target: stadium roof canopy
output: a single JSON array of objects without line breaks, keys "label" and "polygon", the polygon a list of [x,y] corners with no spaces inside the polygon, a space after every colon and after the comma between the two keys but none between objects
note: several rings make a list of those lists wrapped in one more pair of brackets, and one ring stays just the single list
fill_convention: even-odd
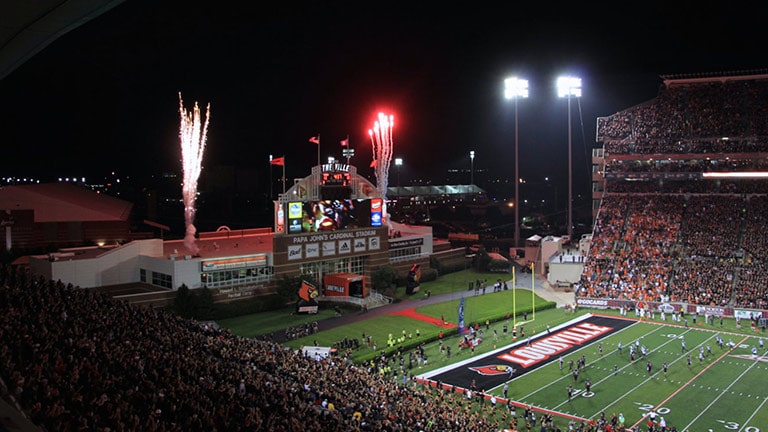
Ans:
[{"label": "stadium roof canopy", "polygon": [[125,1],[122,0],[23,0],[3,2],[0,12],[2,16],[0,27],[0,79],[4,78],[26,61],[61,36],[95,18]]},{"label": "stadium roof canopy", "polygon": [[125,221],[129,219],[133,203],[106,195],[97,193],[83,187],[64,183],[48,183],[42,184],[7,186],[0,188],[0,210],[33,210],[35,223],[61,222],[110,221]]}]

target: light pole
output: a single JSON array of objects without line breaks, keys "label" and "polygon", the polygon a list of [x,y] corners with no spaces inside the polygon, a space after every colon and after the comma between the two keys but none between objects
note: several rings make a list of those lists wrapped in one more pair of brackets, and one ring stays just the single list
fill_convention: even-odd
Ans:
[{"label": "light pole", "polygon": [[348,166],[350,162],[350,159],[355,153],[353,148],[351,148],[347,147],[347,148],[342,149],[342,153],[343,157],[346,157],[347,163]]},{"label": "light pole", "polygon": [[273,177],[272,168],[273,162],[272,164],[273,159],[273,155],[271,154],[269,155],[270,169],[270,185],[269,200],[273,200]]},{"label": "light pole", "polygon": [[572,241],[573,232],[572,209],[573,200],[572,191],[572,144],[571,121],[571,97],[581,97],[582,93],[581,84],[581,79],[570,76],[563,76],[558,78],[557,83],[559,97],[566,97],[568,100],[568,200],[567,223],[567,233],[569,237],[569,241]]},{"label": "light pole", "polygon": [[470,173],[471,177],[470,182],[470,186],[474,185],[474,181],[473,179],[474,173],[473,166],[475,154],[475,150],[471,151],[470,152],[471,168]]},{"label": "light pole", "polygon": [[403,163],[403,159],[398,157],[399,158],[395,158],[395,165],[397,168],[397,189],[398,201],[400,198],[400,175],[401,167]]},{"label": "light pole", "polygon": [[512,77],[505,80],[505,97],[508,99],[514,99],[515,103],[515,168],[514,172],[515,176],[515,224],[514,241],[515,247],[520,247],[520,226],[519,203],[519,156],[518,133],[518,100],[520,97],[527,98],[529,94],[528,89],[528,81],[524,79],[520,79],[516,77]]}]

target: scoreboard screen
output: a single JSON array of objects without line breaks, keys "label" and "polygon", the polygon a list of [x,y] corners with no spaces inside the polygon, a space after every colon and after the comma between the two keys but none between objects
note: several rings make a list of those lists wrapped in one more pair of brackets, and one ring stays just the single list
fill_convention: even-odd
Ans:
[{"label": "scoreboard screen", "polygon": [[304,202],[295,202],[289,203],[288,218],[288,234],[338,230],[381,226],[381,215],[380,210],[372,212],[372,199],[361,199],[355,200],[345,199],[343,200],[324,200]]},{"label": "scoreboard screen", "polygon": [[322,172],[321,184],[324,186],[351,186],[351,178],[349,172],[335,171],[330,172]]}]

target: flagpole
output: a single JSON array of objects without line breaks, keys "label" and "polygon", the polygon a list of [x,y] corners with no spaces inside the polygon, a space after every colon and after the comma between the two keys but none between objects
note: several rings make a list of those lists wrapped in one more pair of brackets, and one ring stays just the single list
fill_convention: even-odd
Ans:
[{"label": "flagpole", "polygon": [[286,191],[286,186],[285,167],[285,163],[283,160],[282,169],[282,177],[283,191],[283,195],[285,195]]},{"label": "flagpole", "polygon": [[534,284],[535,280],[535,263],[531,263],[531,282],[532,300],[533,316],[534,321],[535,319],[535,288]]},{"label": "flagpole", "polygon": [[347,153],[346,151],[347,156],[346,158],[347,160],[347,164],[349,167],[350,160],[351,146],[349,140],[349,135],[347,135],[346,140]]},{"label": "flagpole", "polygon": [[317,153],[317,165],[320,166],[320,135],[318,132],[317,139],[318,137],[317,148],[318,146]]}]

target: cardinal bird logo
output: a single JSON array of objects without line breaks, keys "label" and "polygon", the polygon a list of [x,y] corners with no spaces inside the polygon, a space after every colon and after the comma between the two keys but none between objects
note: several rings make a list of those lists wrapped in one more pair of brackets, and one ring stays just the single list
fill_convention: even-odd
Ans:
[{"label": "cardinal bird logo", "polygon": [[494,376],[507,374],[510,376],[512,376],[516,370],[510,366],[504,365],[487,365],[489,366],[474,367],[470,367],[469,369],[481,375],[488,376]]},{"label": "cardinal bird logo", "polygon": [[301,300],[309,302],[315,299],[319,294],[317,290],[314,286],[310,284],[305,281],[302,281],[301,287],[298,294]]}]

